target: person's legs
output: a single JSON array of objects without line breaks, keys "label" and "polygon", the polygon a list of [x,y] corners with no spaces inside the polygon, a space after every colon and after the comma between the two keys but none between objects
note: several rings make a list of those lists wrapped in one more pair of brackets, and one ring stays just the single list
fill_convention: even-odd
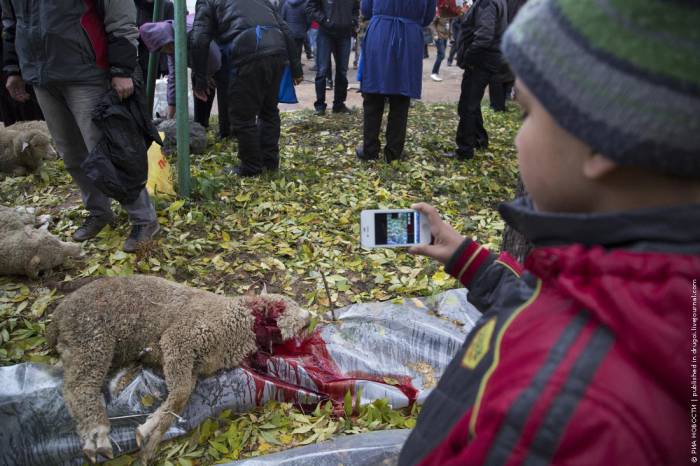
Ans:
[{"label": "person's legs", "polygon": [[325,99],[326,87],[326,80],[328,73],[332,48],[332,44],[333,38],[320,30],[319,30],[317,38],[317,52],[316,56],[317,60],[317,71],[315,80],[316,94],[316,101],[313,105],[317,111],[324,111],[326,107]]},{"label": "person's legs", "polygon": [[389,97],[389,111],[386,134],[386,144],[384,152],[386,161],[388,162],[402,158],[406,137],[408,113],[410,106],[410,97],[401,95],[393,95]]},{"label": "person's legs", "polygon": [[348,83],[347,75],[351,50],[351,37],[335,39],[335,45],[333,49],[333,55],[336,67],[335,80],[335,84],[333,110],[337,110],[345,108],[345,102],[347,97]]},{"label": "person's legs", "polygon": [[194,98],[194,121],[200,124],[207,129],[209,126],[209,121],[213,104],[215,97],[215,91],[211,90],[209,95],[207,101],[203,101],[197,98]]},{"label": "person's legs", "polygon": [[379,137],[385,102],[385,95],[381,94],[363,93],[363,107],[364,111],[363,126],[363,159],[375,159],[379,157],[380,143]]},{"label": "person's legs", "polygon": [[446,43],[446,39],[439,39],[435,41],[437,52],[436,60],[432,70],[432,74],[438,75],[440,70],[441,64],[445,56]]},{"label": "person's legs", "polygon": [[483,121],[481,113],[481,101],[490,78],[491,74],[480,68],[477,67],[464,72],[458,110],[460,119],[458,126],[456,138],[457,148],[457,155],[462,158],[472,158],[474,149],[477,145],[488,144],[488,136],[483,126]]},{"label": "person's legs", "polygon": [[303,42],[303,47],[306,54],[306,58],[310,60],[314,58],[314,55],[313,50],[311,46],[311,42],[309,36],[308,32],[304,37]]},{"label": "person's legs", "polygon": [[241,173],[245,175],[253,175],[261,172],[263,168],[260,147],[260,138],[257,123],[257,119],[262,103],[264,88],[263,78],[258,61],[239,66],[234,74],[230,78],[229,101],[236,104],[229,107],[229,111],[232,133],[238,140],[240,165]]},{"label": "person's legs", "polygon": [[[65,86],[51,86],[49,87],[36,87],[35,92],[40,106],[46,118],[47,125],[58,150],[62,157],[66,169],[80,190],[83,204],[90,216],[99,217],[108,222],[114,217],[111,207],[110,199],[101,192],[85,174],[81,167],[82,162],[88,157],[86,142],[77,121],[79,116],[73,113],[64,92]],[[91,86],[84,86],[84,104],[79,101],[73,103],[73,108],[84,107],[87,113],[91,112],[93,107],[106,91],[106,84]],[[84,124],[86,118],[80,118]],[[94,139],[92,146],[97,143]]]},{"label": "person's legs", "polygon": [[226,54],[222,54],[221,69],[213,76],[216,84],[219,124],[219,136],[222,138],[226,138],[230,137],[231,132],[228,106],[229,78],[231,72],[230,65]]},{"label": "person's legs", "polygon": [[294,39],[295,44],[297,48],[296,53],[297,51],[297,56],[300,62],[302,57],[304,44],[305,40],[302,38],[298,39]]},{"label": "person's legs", "polygon": [[258,119],[258,127],[261,153],[263,166],[267,169],[274,170],[278,169],[280,164],[279,155],[280,119],[278,107],[278,97],[280,84],[284,70],[284,64],[281,60],[273,59],[268,59],[264,65],[265,94],[262,103]]},{"label": "person's legs", "polygon": [[506,102],[505,85],[496,75],[492,75],[488,85],[489,91],[490,107],[495,111],[502,112],[506,112]]}]

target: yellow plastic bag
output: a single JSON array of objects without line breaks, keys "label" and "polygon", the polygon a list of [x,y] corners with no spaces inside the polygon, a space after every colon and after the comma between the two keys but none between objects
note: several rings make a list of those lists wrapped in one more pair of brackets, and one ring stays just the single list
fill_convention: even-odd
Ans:
[{"label": "yellow plastic bag", "polygon": [[[156,196],[161,195],[175,196],[176,194],[173,188],[173,180],[170,165],[158,144],[153,142],[148,151],[148,170],[147,189],[150,195]],[[164,133],[160,133],[162,139],[164,139]]]}]

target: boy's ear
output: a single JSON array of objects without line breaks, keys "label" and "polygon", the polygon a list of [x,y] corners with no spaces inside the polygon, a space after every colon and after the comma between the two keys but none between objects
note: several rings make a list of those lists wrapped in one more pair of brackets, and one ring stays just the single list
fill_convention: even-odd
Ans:
[{"label": "boy's ear", "polygon": [[585,159],[583,165],[583,173],[585,177],[591,180],[597,180],[602,178],[615,170],[619,166],[613,161],[598,153],[593,153]]}]

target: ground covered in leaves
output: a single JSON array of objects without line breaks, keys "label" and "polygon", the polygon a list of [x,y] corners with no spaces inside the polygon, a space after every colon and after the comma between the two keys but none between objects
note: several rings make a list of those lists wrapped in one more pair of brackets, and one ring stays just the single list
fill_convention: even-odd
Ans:
[{"label": "ground covered in leaves", "polygon": [[[457,117],[455,105],[417,105],[411,110],[405,160],[388,165],[382,162],[361,163],[354,157],[354,147],[361,142],[361,115],[315,117],[306,111],[284,114],[281,139],[282,171],[252,179],[239,179],[225,174],[224,167],[236,164],[235,142],[212,140],[207,154],[192,157],[193,200],[157,199],[157,209],[162,230],[158,239],[135,255],[124,254],[120,248],[129,230],[126,214],[115,205],[119,224],[102,232],[97,239],[84,245],[85,256],[34,281],[18,277],[0,277],[0,366],[28,361],[53,363],[57,357],[46,348],[44,329],[69,282],[85,277],[121,275],[136,273],[153,274],[219,293],[237,294],[266,287],[268,291],[288,294],[317,314],[355,302],[386,300],[398,297],[430,295],[457,285],[438,265],[424,258],[411,256],[404,251],[388,249],[362,250],[359,244],[359,211],[374,208],[406,208],[418,200],[433,203],[456,229],[498,250],[504,226],[495,209],[499,202],[513,198],[518,173],[513,140],[519,122],[514,108],[500,114],[483,109],[492,146],[467,163],[442,158],[442,152],[452,149]],[[381,399],[370,406],[355,407],[352,399],[345,401],[346,416],[335,416],[327,405],[307,414],[287,404],[271,403],[256,412],[243,415],[224,412],[184,438],[162,445],[159,464],[211,464],[325,440],[337,434],[413,426],[416,410],[391,411]],[[38,177],[7,178],[0,183],[0,205],[37,207],[38,213],[54,216],[50,230],[68,241],[84,216],[78,195],[60,161],[47,163]],[[113,464],[131,464],[131,456],[116,459]]]}]

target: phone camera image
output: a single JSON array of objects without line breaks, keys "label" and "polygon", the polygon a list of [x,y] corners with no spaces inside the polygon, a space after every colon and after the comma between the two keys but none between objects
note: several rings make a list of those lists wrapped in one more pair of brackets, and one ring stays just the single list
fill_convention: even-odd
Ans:
[{"label": "phone camera image", "polygon": [[417,226],[417,220],[414,212],[395,212],[391,213],[375,213],[375,245],[412,245],[418,242],[417,235],[419,234]]}]

